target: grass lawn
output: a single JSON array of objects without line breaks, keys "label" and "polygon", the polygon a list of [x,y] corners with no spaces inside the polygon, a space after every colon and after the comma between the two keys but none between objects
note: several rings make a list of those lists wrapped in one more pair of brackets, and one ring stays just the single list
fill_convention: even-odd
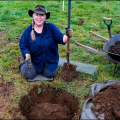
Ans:
[{"label": "grass lawn", "polygon": [[[120,31],[120,2],[118,1],[99,2],[81,1],[72,1],[71,5],[71,27],[74,31],[74,35],[70,40],[70,60],[86,63],[92,64],[98,66],[97,73],[91,75],[84,73],[79,73],[79,77],[72,82],[66,82],[62,80],[61,75],[62,68],[58,66],[58,75],[53,82],[46,82],[42,81],[36,82],[27,82],[23,77],[19,71],[18,66],[19,68],[19,59],[21,55],[19,48],[19,41],[22,33],[27,26],[32,23],[32,18],[27,15],[28,9],[34,9],[35,5],[41,4],[45,6],[47,10],[51,12],[51,17],[48,21],[53,23],[57,25],[64,34],[68,24],[67,22],[68,18],[68,14],[67,7],[69,2],[65,1],[65,9],[66,10],[62,11],[62,7],[63,1],[0,1],[0,47],[0,85],[3,81],[6,83],[13,83],[15,90],[11,93],[9,97],[10,101],[5,107],[6,108],[2,111],[2,115],[0,118],[7,118],[12,119],[13,116],[9,113],[9,110],[17,106],[19,101],[21,97],[27,94],[34,85],[49,84],[54,87],[64,89],[78,97],[80,105],[80,109],[82,109],[84,101],[84,95],[89,94],[90,90],[90,85],[94,83],[105,83],[109,80],[120,80],[120,71],[113,78],[113,73],[115,64],[112,62],[98,55],[93,54],[89,52],[85,49],[77,46],[74,43],[75,41],[94,48],[100,51],[100,52],[104,52],[103,47],[105,43],[100,39],[92,35],[89,31],[93,31],[100,35],[109,39],[108,31],[106,26],[103,21],[103,17],[113,18],[112,19],[113,22],[111,26],[112,35],[118,34]],[[61,58],[66,58],[66,45],[59,45],[59,54]],[[83,24],[80,22],[83,21]]]}]

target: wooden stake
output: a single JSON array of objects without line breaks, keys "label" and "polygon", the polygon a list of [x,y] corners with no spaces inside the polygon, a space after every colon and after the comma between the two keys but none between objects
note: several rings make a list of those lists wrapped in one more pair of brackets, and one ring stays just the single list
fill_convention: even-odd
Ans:
[{"label": "wooden stake", "polygon": [[77,42],[75,42],[75,44],[84,48],[85,48],[92,53],[102,56],[103,54],[104,53],[100,52],[97,50],[91,47],[89,47]]},{"label": "wooden stake", "polygon": [[120,62],[113,59],[106,53],[100,52],[97,50],[91,47],[89,47],[77,42],[75,42],[75,44],[84,48],[85,48],[90,52],[101,56],[111,61],[116,64],[120,64]]},{"label": "wooden stake", "polygon": [[101,39],[106,42],[108,42],[108,39],[100,35],[99,35],[92,31],[89,32]]}]

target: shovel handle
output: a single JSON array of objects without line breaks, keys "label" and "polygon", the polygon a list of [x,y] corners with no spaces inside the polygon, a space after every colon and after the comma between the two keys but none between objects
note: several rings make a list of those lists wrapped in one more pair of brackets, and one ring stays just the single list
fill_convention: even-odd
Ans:
[{"label": "shovel handle", "polygon": [[[70,24],[71,12],[71,0],[68,0],[68,28],[66,30],[69,28],[70,28]],[[68,36],[67,38],[67,62],[69,65],[69,56],[70,52],[69,41],[70,40]]]},{"label": "shovel handle", "polygon": [[[112,23],[112,19],[110,18],[104,17],[103,20],[105,24],[106,24],[110,31],[110,26]],[[106,20],[109,21],[111,21],[109,25],[106,21]]]},{"label": "shovel handle", "polygon": [[71,52],[70,51],[69,42],[69,37],[67,37],[67,53]]},{"label": "shovel handle", "polygon": [[113,19],[105,17],[104,16],[103,20],[111,21]]},{"label": "shovel handle", "polygon": [[70,50],[69,41],[69,37],[67,37],[67,62],[69,65],[69,58]]},{"label": "shovel handle", "polygon": [[[104,17],[103,20],[105,24],[106,24],[108,29],[109,37],[110,39],[112,37],[111,28],[112,20],[113,19]],[[111,22],[110,23],[110,24],[107,23],[106,20]]]}]

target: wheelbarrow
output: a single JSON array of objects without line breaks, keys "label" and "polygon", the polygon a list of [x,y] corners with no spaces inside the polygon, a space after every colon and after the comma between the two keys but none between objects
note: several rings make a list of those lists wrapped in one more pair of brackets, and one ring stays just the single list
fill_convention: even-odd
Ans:
[{"label": "wheelbarrow", "polygon": [[[112,20],[111,18],[104,18],[103,20],[106,25],[107,25],[108,29],[109,36],[110,40],[108,40],[108,42],[103,46],[103,50],[110,56],[108,57],[111,57],[113,62],[113,59],[115,64],[114,75],[120,70],[120,62],[119,64],[120,60],[120,54],[113,53],[109,51],[109,49],[113,44],[114,46],[116,42],[120,41],[120,34],[115,34],[117,35],[112,36],[111,32],[111,28],[110,27],[112,23]],[[109,25],[106,21],[106,20],[111,21],[111,22]],[[119,65],[118,67],[116,66]],[[119,62],[116,62],[117,61]]]},{"label": "wheelbarrow", "polygon": [[113,45],[118,41],[120,41],[120,34],[117,34],[112,37],[111,38],[103,47],[103,50],[107,53],[108,53],[109,56],[113,59],[119,62],[120,62],[120,54],[116,54],[111,52],[109,52],[109,48]]},{"label": "wheelbarrow", "polygon": [[[89,51],[93,53],[101,56],[111,61],[115,64],[114,72],[113,76],[115,76],[115,75],[120,69],[120,55],[118,54],[113,53],[108,51],[110,47],[110,46],[114,45],[117,41],[120,41],[120,34],[115,34],[117,35],[112,36],[111,32],[111,28],[110,28],[112,23],[112,19],[110,18],[103,18],[105,24],[107,25],[108,29],[109,36],[109,40],[104,37],[99,35],[92,31],[89,32],[101,39],[105,42],[107,43],[103,46],[103,51],[104,49],[105,53],[104,52],[100,52],[97,50],[91,47],[83,45],[83,44],[76,42],[74,43],[77,45],[87,49]],[[110,21],[110,24],[107,23],[106,20]]]}]

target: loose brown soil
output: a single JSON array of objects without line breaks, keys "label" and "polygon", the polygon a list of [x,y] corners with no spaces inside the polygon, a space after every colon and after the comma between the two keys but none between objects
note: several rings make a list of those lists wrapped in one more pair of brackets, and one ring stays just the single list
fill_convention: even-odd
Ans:
[{"label": "loose brown soil", "polygon": [[117,54],[120,54],[120,41],[117,41],[114,45],[110,46],[110,48],[108,50],[109,52]]},{"label": "loose brown soil", "polygon": [[5,115],[8,111],[8,107],[11,103],[11,101],[9,97],[11,93],[15,90],[14,85],[11,83],[9,83],[5,82],[1,77],[0,82],[0,119],[3,119],[3,115],[4,117]]},{"label": "loose brown soil", "polygon": [[98,116],[99,115],[103,113],[105,116],[105,120],[120,120],[120,84],[115,84],[109,87],[103,91],[99,92],[92,100],[93,104],[96,106],[92,108],[94,109],[92,109],[94,113],[96,116],[97,118]]},{"label": "loose brown soil", "polygon": [[72,120],[75,116],[76,118],[76,114],[78,114],[79,107],[79,103],[77,99],[71,94],[61,89],[57,89],[49,86],[41,85],[42,86],[35,85],[30,91],[29,95],[27,96],[22,97],[20,103],[19,102],[20,109],[22,113],[26,118],[26,119],[30,119],[51,120],[59,120],[57,119],[66,120]]},{"label": "loose brown soil", "polygon": [[62,79],[67,82],[70,82],[74,80],[78,75],[78,73],[76,71],[76,67],[78,66],[66,63],[64,63],[62,71]]}]

